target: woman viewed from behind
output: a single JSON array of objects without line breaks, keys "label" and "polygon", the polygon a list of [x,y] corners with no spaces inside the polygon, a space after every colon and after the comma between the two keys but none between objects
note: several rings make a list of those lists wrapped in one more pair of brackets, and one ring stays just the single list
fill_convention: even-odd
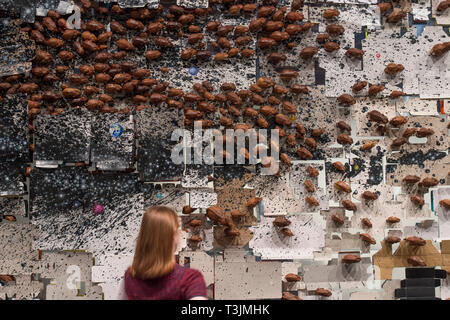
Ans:
[{"label": "woman viewed from behind", "polygon": [[176,263],[175,254],[180,238],[179,219],[176,213],[170,208],[163,206],[155,206],[147,209],[143,216],[140,231],[137,240],[135,253],[132,265],[125,273],[125,290],[129,300],[187,300],[191,299],[200,300],[206,300],[206,286],[202,274],[197,270],[189,268],[183,267]]}]

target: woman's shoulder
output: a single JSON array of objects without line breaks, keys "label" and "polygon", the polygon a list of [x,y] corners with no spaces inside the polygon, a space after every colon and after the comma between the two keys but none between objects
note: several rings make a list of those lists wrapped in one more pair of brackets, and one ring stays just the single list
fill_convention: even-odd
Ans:
[{"label": "woman's shoulder", "polygon": [[[171,273],[163,277],[161,277],[161,281],[163,279],[168,279],[166,280],[172,279],[177,280],[190,281],[194,279],[203,279],[203,275],[202,274],[199,270],[185,266],[182,266],[177,263]],[[135,280],[136,278],[133,277],[130,272],[130,268],[127,268],[124,275],[125,280],[131,280],[131,279]]]},{"label": "woman's shoulder", "polygon": [[184,269],[183,275],[183,279],[185,282],[198,281],[204,281],[202,273],[198,270],[193,268],[187,267],[183,267]]},{"label": "woman's shoulder", "polygon": [[196,269],[191,268],[188,266],[183,266],[177,263],[175,266],[174,271],[176,273],[180,273],[184,275],[184,276],[187,275],[198,273],[200,273],[201,272]]},{"label": "woman's shoulder", "polygon": [[182,284],[181,288],[183,293],[184,299],[190,299],[194,297],[206,297],[206,284],[202,274],[199,270],[187,267],[183,267],[184,269],[184,275],[181,282]]},{"label": "woman's shoulder", "polygon": [[186,268],[185,273],[186,275],[190,276],[195,275],[193,276],[202,275],[200,271],[196,269],[188,267],[184,267]]},{"label": "woman's shoulder", "polygon": [[182,266],[177,263],[174,268],[173,272],[171,274],[171,278],[174,278],[178,280],[184,280],[193,278],[198,277],[202,277],[202,275],[200,271],[186,266]]}]

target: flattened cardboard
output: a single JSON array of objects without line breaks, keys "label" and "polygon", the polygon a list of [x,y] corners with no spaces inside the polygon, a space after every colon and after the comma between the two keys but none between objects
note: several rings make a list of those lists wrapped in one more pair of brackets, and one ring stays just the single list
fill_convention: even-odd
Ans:
[{"label": "flattened cardboard", "polygon": [[439,234],[441,240],[445,241],[450,240],[450,210],[445,208],[439,204],[440,201],[447,198],[450,198],[450,188],[446,187],[447,188],[440,188],[435,192],[432,193],[434,197],[433,198],[434,209],[438,217],[439,225]]},{"label": "flattened cardboard", "polygon": [[450,14],[449,10],[445,10],[444,12],[438,12],[437,9],[438,5],[443,1],[439,0],[433,0],[431,1],[432,7],[432,17],[436,19],[436,25],[450,25]]},{"label": "flattened cardboard", "polygon": [[[208,251],[213,249],[214,236],[213,233],[213,226],[211,222],[207,218],[205,214],[191,214],[187,216],[185,215],[181,216],[182,225],[181,227],[185,234],[185,246],[188,246],[190,250],[197,252],[202,251]],[[189,238],[194,235],[197,235],[201,237],[202,241],[198,243],[190,242]],[[199,226],[193,227],[188,224],[193,220],[199,220],[203,223]]]},{"label": "flattened cardboard", "polygon": [[[408,118],[408,122],[401,126],[399,130],[390,130],[389,134],[386,135],[385,142],[388,148],[393,153],[392,158],[407,153],[416,152],[422,150],[433,149],[443,151],[447,149],[449,140],[448,133],[446,126],[445,118],[434,116],[413,116]],[[402,137],[404,131],[409,128],[431,128],[435,133],[427,138],[423,143],[413,143],[412,137],[409,138],[409,142],[403,145],[399,148],[393,149],[391,146],[393,140]],[[399,149],[400,153],[395,152]]]},{"label": "flattened cardboard", "polygon": [[[304,279],[305,283],[324,282],[322,281],[334,282],[361,281],[368,280],[371,275],[372,271],[370,258],[362,258],[361,262],[350,264],[346,264],[341,261],[344,254],[340,254],[338,259],[333,259],[328,262],[328,265],[308,265],[303,267]],[[325,278],[324,275],[328,275]]]},{"label": "flattened cardboard", "polygon": [[414,116],[438,116],[438,111],[437,106],[435,100],[424,100],[417,97],[404,96],[403,98],[397,99],[395,103],[397,112],[401,114],[406,112]]},{"label": "flattened cardboard", "polygon": [[43,285],[41,282],[33,280],[29,275],[14,275],[16,280],[14,284],[5,286],[0,286],[0,299],[5,300],[10,299],[14,299],[18,300],[25,299],[30,300],[37,299],[40,293],[43,289]]},{"label": "flattened cardboard", "polygon": [[[441,243],[442,264],[442,269],[445,269],[447,273],[448,274],[450,271],[450,240],[442,240]],[[447,280],[449,278],[447,275]]]},{"label": "flattened cardboard", "polygon": [[[199,270],[202,274],[205,280],[207,286],[214,283],[214,258],[202,251],[184,251],[179,253],[180,260],[180,264],[185,266],[189,266],[191,268]],[[186,263],[183,262],[186,261]]]},{"label": "flattened cardboard", "polygon": [[[420,188],[416,185],[412,186],[408,186],[401,180],[408,175],[414,175],[418,176],[422,179],[428,177],[432,177],[438,179],[440,182],[440,186],[447,184],[446,179],[447,181],[448,172],[450,165],[437,162],[438,161],[425,161],[419,165],[413,164],[392,164],[386,166],[386,184],[394,186],[401,186],[405,193],[417,192]],[[421,154],[417,156],[417,159],[423,158],[424,156],[422,152]],[[445,161],[447,157],[441,160]]]},{"label": "flattened cardboard", "polygon": [[252,239],[248,245],[263,259],[277,259],[281,260],[290,259],[304,259],[313,258],[313,251],[320,251],[324,246],[325,235],[324,232],[324,222],[322,218],[316,214],[303,214],[301,215],[286,216],[291,222],[289,229],[294,233],[294,237],[287,237],[281,234],[277,227],[273,225],[273,218],[262,217],[260,222],[257,226],[249,228],[255,233]]},{"label": "flattened cardboard", "polygon": [[[217,192],[218,197],[217,201],[217,205],[221,208],[225,210],[226,214],[230,217],[235,225],[239,227],[242,226],[251,226],[257,224],[257,216],[255,213],[257,209],[251,209],[247,207],[247,203],[251,198],[256,197],[255,190],[246,188],[230,188],[226,188],[220,189]],[[246,213],[244,216],[236,218],[232,218],[231,213],[234,210],[238,210],[238,211]]]},{"label": "flattened cardboard", "polygon": [[216,262],[214,279],[215,287],[215,299],[221,300],[234,299],[240,299],[244,300],[255,299],[281,299],[281,262],[225,262]]},{"label": "flattened cardboard", "polygon": [[213,248],[219,248],[238,247],[240,248],[246,246],[253,237],[253,233],[250,229],[243,227],[237,228],[240,234],[238,236],[234,237],[227,236],[224,231],[226,227],[222,226],[214,226],[213,229],[214,237]]},{"label": "flattened cardboard", "polygon": [[442,263],[442,259],[441,254],[432,243],[432,240],[426,240],[426,245],[421,247],[409,246],[406,240],[402,240],[396,251],[392,254],[392,246],[384,241],[381,242],[382,247],[378,252],[373,255],[373,264],[379,268],[379,274],[376,273],[376,279],[392,279],[392,269],[399,267],[408,267],[412,266],[407,262],[408,257],[413,256],[419,256],[426,262],[427,266],[440,266]]},{"label": "flattened cardboard", "polygon": [[263,198],[262,203],[262,207],[264,216],[275,215],[293,214],[301,212],[304,201],[295,197],[293,189],[289,186],[287,174],[284,174],[279,177],[275,176],[257,176],[246,186],[255,189],[256,195]]}]

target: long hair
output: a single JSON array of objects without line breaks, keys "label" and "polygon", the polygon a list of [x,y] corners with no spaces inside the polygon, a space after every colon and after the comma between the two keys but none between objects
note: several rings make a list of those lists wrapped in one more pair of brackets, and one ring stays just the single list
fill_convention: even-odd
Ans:
[{"label": "long hair", "polygon": [[154,206],[147,209],[143,216],[139,234],[137,240],[134,258],[130,269],[130,273],[133,277],[145,280],[161,277],[170,273],[175,268],[174,256],[174,237],[179,227],[178,216],[171,208],[163,206]]}]

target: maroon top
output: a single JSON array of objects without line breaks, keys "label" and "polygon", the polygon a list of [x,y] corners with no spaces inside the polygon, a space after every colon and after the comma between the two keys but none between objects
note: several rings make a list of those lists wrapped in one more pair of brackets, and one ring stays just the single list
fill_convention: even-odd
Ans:
[{"label": "maroon top", "polygon": [[179,264],[176,264],[174,270],[167,275],[159,278],[148,280],[143,280],[132,277],[129,272],[129,268],[125,273],[125,290],[129,300],[188,300],[194,297],[199,296],[206,297],[206,285],[203,276],[198,270],[180,266]]}]

